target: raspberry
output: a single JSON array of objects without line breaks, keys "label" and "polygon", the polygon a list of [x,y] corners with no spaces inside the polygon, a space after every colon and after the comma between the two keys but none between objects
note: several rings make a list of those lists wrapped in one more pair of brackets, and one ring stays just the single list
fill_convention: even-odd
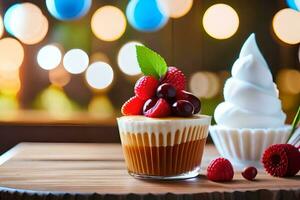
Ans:
[{"label": "raspberry", "polygon": [[282,177],[287,176],[293,176],[299,172],[300,168],[300,153],[297,148],[292,145],[288,144],[275,144],[266,149],[264,153],[262,158],[262,162],[266,171],[271,175],[274,176]]},{"label": "raspberry", "polygon": [[252,167],[248,167],[244,169],[242,173],[241,173],[244,178],[251,181],[255,178],[257,174],[257,170],[256,168],[251,166]]},{"label": "raspberry", "polygon": [[207,169],[207,178],[212,181],[219,182],[231,181],[233,178],[234,174],[233,167],[229,160],[228,160],[224,158],[218,158],[212,161],[211,161]]},{"label": "raspberry", "polygon": [[141,99],[146,100],[151,98],[155,95],[157,87],[158,87],[159,83],[159,81],[153,77],[151,76],[142,76],[136,83],[134,89],[135,94]]},{"label": "raspberry", "polygon": [[185,76],[182,71],[175,67],[168,67],[168,70],[165,76],[162,80],[162,83],[169,83],[173,85],[177,90],[177,91],[186,89],[185,88]]},{"label": "raspberry", "polygon": [[[144,113],[145,116],[155,118],[165,117],[170,115],[171,114],[171,110],[170,106],[166,100],[161,98],[159,99],[158,99],[156,103],[150,103],[148,107],[147,105],[147,108]],[[154,106],[152,108],[148,108],[150,105],[150,104]]]},{"label": "raspberry", "polygon": [[146,101],[139,98],[137,96],[133,96],[135,97],[132,97],[127,101],[124,103],[121,109],[122,114],[125,115],[140,115],[142,114],[143,106],[145,102]]},{"label": "raspberry", "polygon": [[288,158],[288,169],[286,175],[287,176],[295,176],[298,172],[300,169],[300,153],[298,149],[294,146],[290,144],[284,144],[285,151],[287,152]]}]

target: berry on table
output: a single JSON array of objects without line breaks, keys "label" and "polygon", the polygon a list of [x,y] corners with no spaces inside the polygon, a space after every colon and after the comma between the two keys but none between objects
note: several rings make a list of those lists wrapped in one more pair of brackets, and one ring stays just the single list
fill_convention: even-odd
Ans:
[{"label": "berry on table", "polygon": [[254,180],[255,176],[256,178],[257,173],[257,169],[255,167],[251,166],[246,168],[245,168],[242,173],[241,173],[244,178],[251,181]]},{"label": "berry on table", "polygon": [[[145,106],[146,107],[146,111],[144,113],[145,116],[153,118],[167,117],[168,116],[171,114],[171,109],[169,104],[165,99],[161,98],[157,100],[156,103],[152,102]],[[150,104],[153,105],[150,109]]]},{"label": "berry on table", "polygon": [[140,115],[142,114],[143,106],[145,102],[145,100],[143,100],[136,96],[132,97],[127,101],[124,103],[121,109],[122,114],[125,115]]},{"label": "berry on table", "polygon": [[188,101],[184,100],[179,100],[175,102],[172,106],[172,110],[173,114],[175,114],[177,116],[184,117],[188,117],[193,115],[194,109],[193,105]]},{"label": "berry on table", "polygon": [[233,167],[229,160],[228,160],[224,158],[218,158],[216,159],[211,161],[207,169],[207,178],[212,181],[219,182],[223,182],[230,181],[233,179],[234,173]]},{"label": "berry on table", "polygon": [[185,76],[182,71],[175,67],[168,67],[168,70],[165,76],[163,77],[162,82],[163,83],[168,83],[173,85],[179,92],[179,90],[183,90],[185,89],[186,79],[185,81]]},{"label": "berry on table", "polygon": [[177,100],[186,100],[193,104],[194,110],[193,114],[196,114],[200,112],[201,108],[201,103],[199,99],[191,93],[184,90],[181,90],[177,92]]},{"label": "berry on table", "polygon": [[146,100],[153,97],[155,94],[157,88],[159,84],[159,82],[155,77],[151,76],[142,76],[136,83],[134,89],[135,94],[141,99]]},{"label": "berry on table", "polygon": [[266,149],[262,157],[262,162],[267,173],[268,173],[273,176],[283,177],[286,176],[293,176],[297,174],[300,169],[300,153],[298,149],[294,146],[290,144],[274,144],[276,145],[272,145]]}]

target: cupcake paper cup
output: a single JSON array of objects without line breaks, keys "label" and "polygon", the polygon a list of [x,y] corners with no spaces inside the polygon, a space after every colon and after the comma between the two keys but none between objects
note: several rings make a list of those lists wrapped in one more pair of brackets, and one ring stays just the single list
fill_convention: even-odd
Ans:
[{"label": "cupcake paper cup", "polygon": [[223,127],[224,126],[215,125],[210,127],[209,131],[215,145],[221,155],[222,156],[228,159],[237,167],[245,167],[250,165],[258,167],[262,167],[260,160],[266,148],[273,144],[286,143],[291,131],[291,126],[287,125],[279,128],[271,129],[250,129],[244,128],[240,129]]},{"label": "cupcake paper cup", "polygon": [[129,173],[136,177],[142,178],[165,179],[181,179],[194,177],[198,175],[204,148],[208,134],[208,129],[211,119],[209,116],[200,115],[192,118],[178,118],[154,119],[138,116],[122,117],[118,119],[118,123],[124,156]]}]

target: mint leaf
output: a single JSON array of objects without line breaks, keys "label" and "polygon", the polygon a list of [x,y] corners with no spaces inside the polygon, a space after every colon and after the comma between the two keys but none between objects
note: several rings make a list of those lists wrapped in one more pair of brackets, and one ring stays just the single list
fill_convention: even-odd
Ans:
[{"label": "mint leaf", "polygon": [[137,59],[142,72],[143,72],[144,75],[155,76],[153,77],[159,78],[165,75],[167,71],[167,65],[165,61],[159,54],[148,48],[144,46],[142,46],[136,45]]}]

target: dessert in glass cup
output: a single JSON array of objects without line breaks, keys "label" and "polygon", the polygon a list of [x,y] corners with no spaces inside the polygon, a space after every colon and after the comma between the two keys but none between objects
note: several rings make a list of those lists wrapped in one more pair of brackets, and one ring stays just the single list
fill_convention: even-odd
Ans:
[{"label": "dessert in glass cup", "polygon": [[137,53],[137,57],[141,70],[145,74],[136,82],[134,90],[135,95],[122,105],[122,112],[123,116],[117,119],[122,146],[126,164],[129,174],[137,178],[160,179],[166,180],[191,178],[199,175],[200,166],[209,127],[211,120],[210,116],[197,114],[201,111],[201,103],[199,99],[189,92],[185,91],[185,76],[177,67],[168,67],[163,58],[153,51],[146,47],[142,46],[136,46]]}]

